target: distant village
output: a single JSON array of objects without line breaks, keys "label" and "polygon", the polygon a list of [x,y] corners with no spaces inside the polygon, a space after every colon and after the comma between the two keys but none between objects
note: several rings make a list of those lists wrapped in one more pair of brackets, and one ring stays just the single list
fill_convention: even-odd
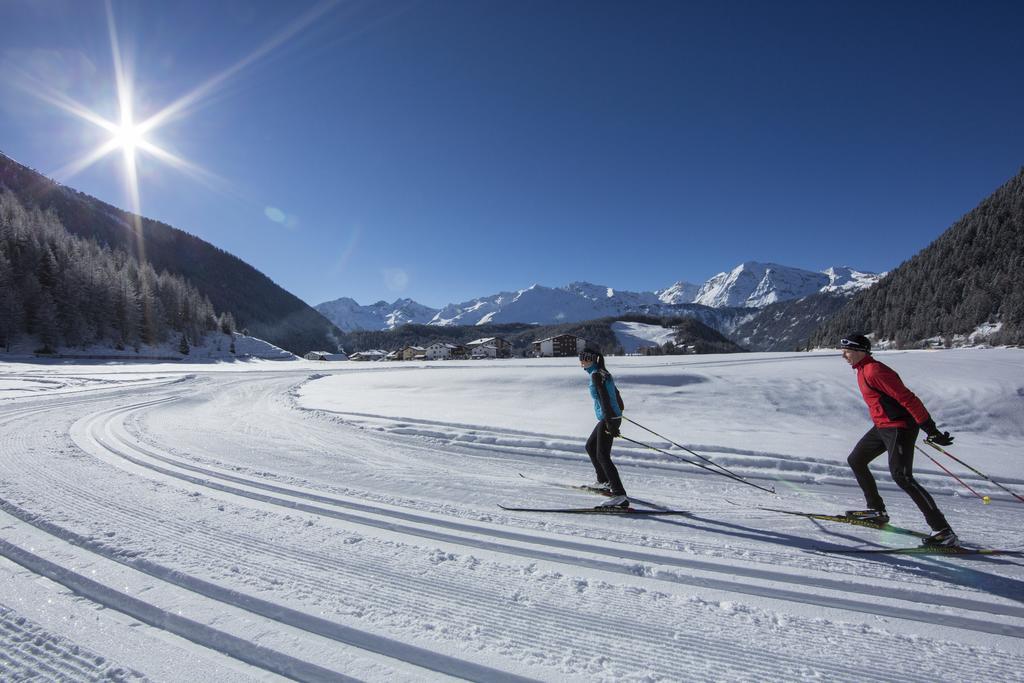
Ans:
[{"label": "distant village", "polygon": [[[513,346],[511,342],[499,337],[487,337],[460,344],[438,342],[425,346],[410,345],[391,351],[378,349],[362,351],[350,354],[315,351],[309,352],[304,357],[309,360],[392,361],[471,360],[513,358]],[[528,356],[534,357],[573,357],[588,346],[587,339],[570,334],[562,334],[532,342]]]}]

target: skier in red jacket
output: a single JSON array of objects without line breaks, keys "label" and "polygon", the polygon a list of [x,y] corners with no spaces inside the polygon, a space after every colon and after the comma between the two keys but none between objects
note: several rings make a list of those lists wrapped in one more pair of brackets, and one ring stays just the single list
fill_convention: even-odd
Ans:
[{"label": "skier in red jacket", "polygon": [[839,342],[843,357],[857,373],[858,384],[874,425],[861,439],[848,457],[848,461],[865,496],[868,510],[848,511],[846,515],[881,524],[887,523],[889,519],[874,479],[868,467],[869,463],[884,452],[888,451],[890,472],[894,481],[914,500],[934,533],[923,541],[925,545],[957,546],[958,538],[931,496],[913,477],[912,470],[915,445],[919,432],[924,430],[928,440],[947,447],[954,440],[948,432],[940,432],[919,398],[905,386],[896,372],[871,356],[871,342],[864,335],[850,335]]}]

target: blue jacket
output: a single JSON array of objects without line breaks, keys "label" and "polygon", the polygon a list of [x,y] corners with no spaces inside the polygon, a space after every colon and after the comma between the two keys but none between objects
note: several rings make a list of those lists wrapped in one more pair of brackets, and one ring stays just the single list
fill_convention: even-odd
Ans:
[{"label": "blue jacket", "polygon": [[612,375],[605,370],[600,370],[595,363],[584,369],[591,376],[591,381],[589,385],[589,390],[594,403],[595,414],[598,420],[604,420],[607,416],[620,417],[621,413],[616,396],[616,389]]}]

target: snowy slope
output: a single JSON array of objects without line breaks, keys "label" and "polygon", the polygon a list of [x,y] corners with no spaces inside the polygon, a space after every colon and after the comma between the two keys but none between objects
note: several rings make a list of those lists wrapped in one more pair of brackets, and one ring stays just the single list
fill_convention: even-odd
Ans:
[{"label": "snowy slope", "polygon": [[846,266],[829,267],[823,272],[830,280],[820,291],[825,292],[838,292],[851,294],[874,285],[879,280],[887,274],[885,273],[878,274],[862,272]]},{"label": "snowy slope", "polygon": [[627,354],[635,353],[638,349],[653,346],[662,346],[670,341],[674,341],[677,330],[659,325],[619,321],[612,324],[612,329],[619,344]]},{"label": "snowy slope", "polygon": [[[582,445],[594,422],[585,376],[571,359],[378,364],[255,361],[220,365],[78,365],[0,361],[0,668],[5,679],[154,680],[581,681],[777,680],[892,681],[1017,680],[1024,665],[1024,567],[1018,558],[843,555],[826,551],[914,544],[912,537],[770,513],[757,506],[834,511],[861,504],[843,459],[868,422],[851,372],[836,353],[609,359],[631,418],[777,492],[774,496],[678,461],[684,451],[627,423],[624,435],[669,449],[670,455],[617,441],[614,456],[636,506],[687,508],[688,515],[658,518],[502,512],[497,503],[591,506],[601,498],[544,482],[582,482],[594,477]],[[1020,453],[1024,352],[1017,350],[881,353],[925,402],[940,424],[957,434],[955,453],[1018,491],[1024,491]],[[964,481],[995,500],[985,506],[922,456],[916,473],[969,544],[1022,548],[1020,504],[978,476],[957,467]],[[921,514],[891,482],[881,461],[875,469],[896,525],[922,530]]]},{"label": "snowy slope", "polygon": [[661,302],[668,304],[676,304],[693,303],[700,291],[701,286],[684,281],[680,281],[675,283],[670,287],[664,290],[655,291],[655,294]]},{"label": "snowy slope", "polygon": [[[118,349],[105,344],[76,347],[60,347],[56,349],[55,358],[62,359],[100,360],[104,359],[140,361],[155,360],[177,360],[198,362],[211,361],[231,361],[252,359],[279,360],[294,360],[295,355],[264,340],[239,333],[225,334],[218,332],[209,332],[200,339],[190,341],[188,354],[182,354],[180,348],[180,338],[173,338],[163,343]],[[27,360],[36,358],[33,351],[41,346],[37,339],[28,335],[12,346],[11,356],[18,356]]]}]

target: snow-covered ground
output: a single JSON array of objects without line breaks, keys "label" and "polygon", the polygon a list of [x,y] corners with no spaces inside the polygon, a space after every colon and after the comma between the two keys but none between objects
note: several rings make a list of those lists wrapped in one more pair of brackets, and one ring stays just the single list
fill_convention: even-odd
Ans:
[{"label": "snow-covered ground", "polygon": [[[848,555],[828,550],[914,545],[914,537],[766,512],[758,506],[833,512],[863,504],[844,457],[869,424],[852,372],[836,353],[610,358],[630,418],[664,435],[659,438],[627,423],[623,434],[686,457],[668,438],[779,492],[773,496],[628,442],[616,442],[615,459],[636,507],[685,509],[686,515],[651,518],[507,512],[498,503],[590,507],[602,499],[551,483],[591,481],[594,475],[581,446],[594,421],[585,375],[572,359],[415,363],[326,363],[295,360],[199,364],[91,364],[7,362],[0,355],[0,678],[156,680],[637,680],[1019,681],[1024,663],[1024,558],[1011,556]],[[880,353],[921,397],[941,426],[957,435],[954,454],[1024,495],[1024,351],[999,349]],[[916,471],[968,545],[1021,549],[1022,503],[947,458],[941,462],[994,502],[986,506],[919,453]],[[923,518],[877,462],[875,469],[895,525],[924,531]]]},{"label": "snow-covered ground", "polygon": [[626,353],[630,354],[635,353],[641,348],[656,346],[660,347],[670,341],[675,342],[676,330],[659,325],[619,321],[612,324],[612,330],[618,342]]}]

